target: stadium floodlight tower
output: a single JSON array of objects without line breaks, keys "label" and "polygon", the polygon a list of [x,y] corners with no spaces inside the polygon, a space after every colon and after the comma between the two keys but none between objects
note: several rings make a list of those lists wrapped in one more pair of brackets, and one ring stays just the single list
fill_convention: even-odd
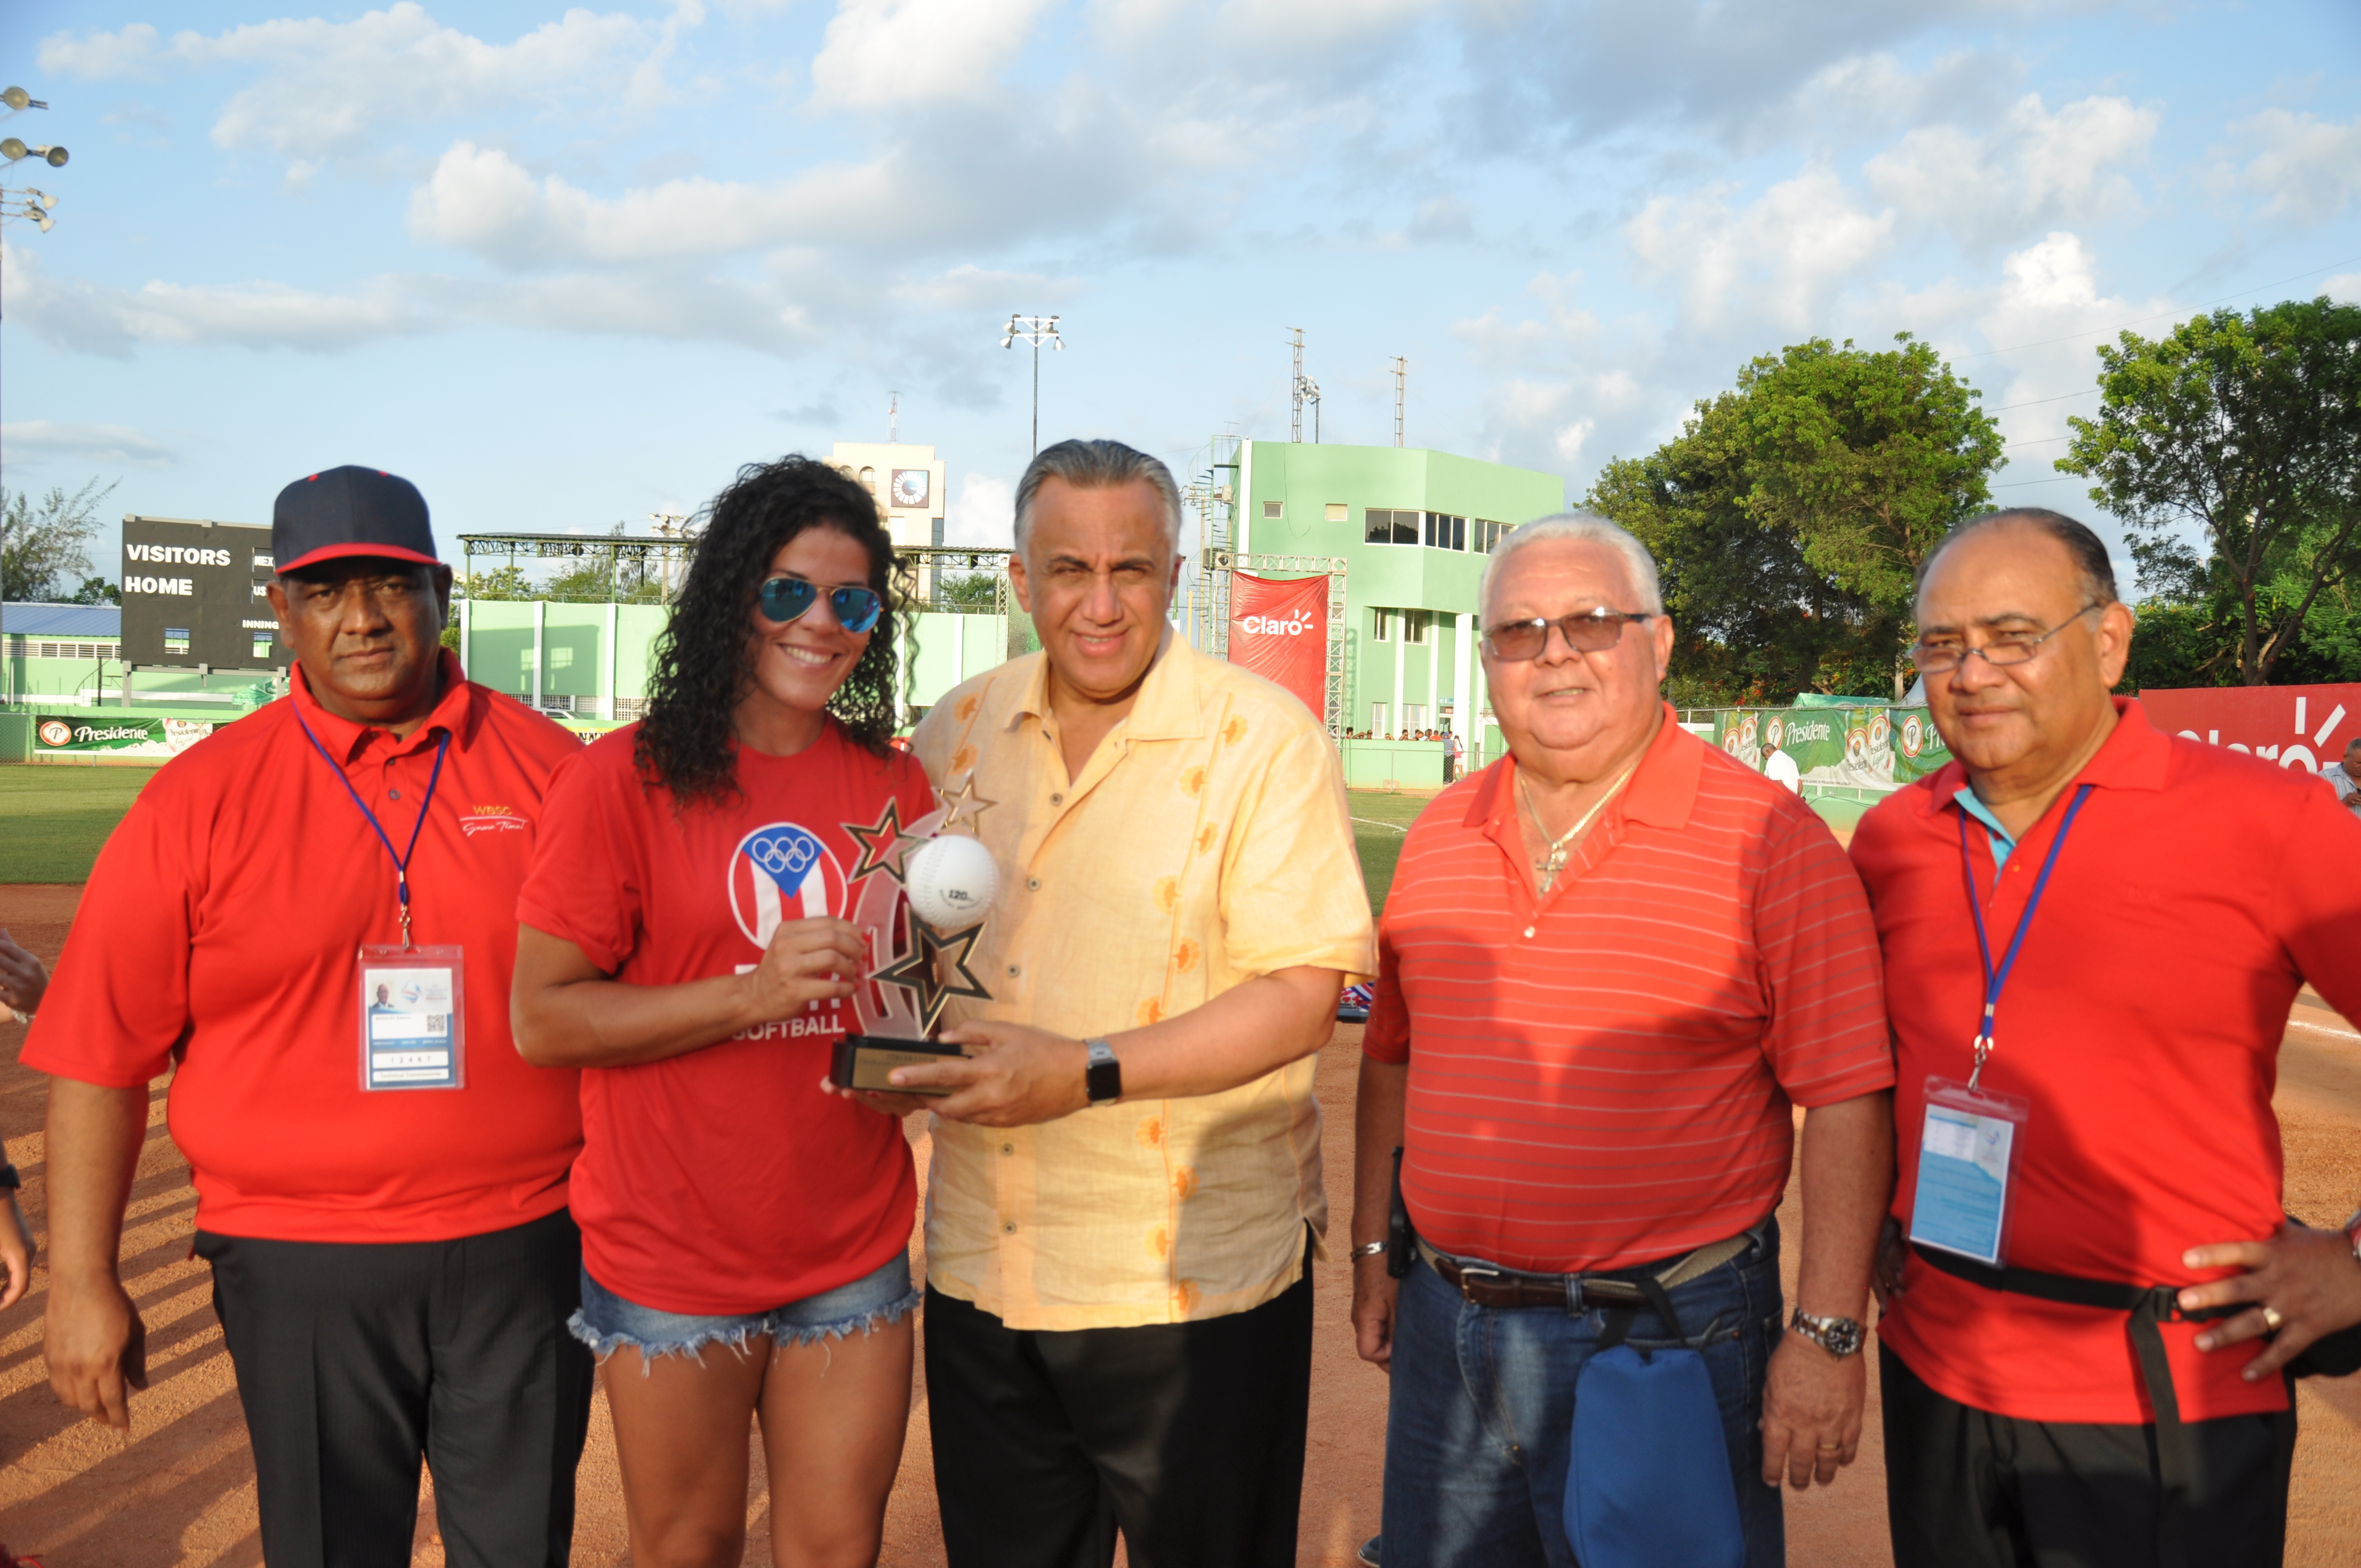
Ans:
[{"label": "stadium floodlight tower", "polygon": [[[55,226],[51,212],[58,199],[34,187],[12,188],[0,184],[0,227],[13,220],[31,221],[44,233]],[[53,168],[61,168],[69,161],[69,151],[61,146],[29,146],[16,137],[0,138],[0,159],[12,165],[28,157],[38,157]],[[8,112],[5,119],[28,109],[48,109],[46,102],[32,99],[23,87],[13,84],[0,91],[0,103]],[[13,700],[13,663],[0,657],[0,701]],[[5,653],[5,611],[0,609],[0,655]],[[6,531],[5,521],[0,521],[0,552],[5,552]],[[0,587],[0,602],[5,602],[5,587]]]},{"label": "stadium floodlight tower", "polygon": [[1302,440],[1302,412],[1305,402],[1311,403],[1313,411],[1313,444],[1319,444],[1321,390],[1316,381],[1304,375],[1302,367],[1303,331],[1299,327],[1290,329],[1290,343],[1293,350],[1291,442],[1300,444]]},{"label": "stadium floodlight tower", "polygon": [[1038,453],[1038,400],[1039,352],[1044,344],[1054,350],[1062,350],[1058,314],[1028,316],[1012,313],[1000,345],[1009,349],[1020,342],[1029,344],[1033,350],[1033,372],[1031,454]]}]

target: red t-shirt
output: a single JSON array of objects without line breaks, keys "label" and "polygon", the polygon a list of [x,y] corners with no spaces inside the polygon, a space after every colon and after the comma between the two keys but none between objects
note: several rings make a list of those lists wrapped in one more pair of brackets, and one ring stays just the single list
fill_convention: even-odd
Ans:
[{"label": "red t-shirt", "polygon": [[[445,652],[445,695],[423,725],[404,740],[325,712],[296,670],[291,696],[219,729],[158,771],[102,850],[21,1061],[43,1072],[113,1088],[143,1087],[178,1059],[169,1095],[170,1131],[192,1166],[202,1230],[243,1237],[344,1244],[446,1240],[519,1225],[563,1208],[580,1130],[575,1072],[533,1069],[516,1054],[508,1025],[516,896],[532,853],[539,808],[553,769],[582,750],[575,737],[511,699],[470,683]],[[297,724],[299,713],[397,843],[407,846],[445,734],[451,740],[409,869],[415,941],[464,947],[465,1087],[456,1090],[362,1091],[358,948],[400,942],[394,864],[338,776]]]},{"label": "red t-shirt", "polygon": [[[2061,851],[2000,1002],[1984,1086],[2031,1102],[2015,1176],[2007,1262],[2028,1268],[2123,1283],[2180,1286],[2200,1280],[2180,1259],[2191,1245],[2269,1237],[2281,1223],[2283,1160],[2273,1102],[2277,1055],[2295,993],[2306,978],[2347,1015],[2361,1015],[2361,827],[2312,776],[2155,729],[2136,701],[2118,699],[2120,722],[2076,782],[2094,785]],[[2074,792],[2070,786],[2016,845],[1997,877],[1985,829],[1968,822],[1969,871],[1962,868],[1957,762],[1887,798],[1860,822],[1850,850],[1870,893],[1884,952],[1896,1046],[1899,1182],[1893,1212],[1906,1226],[1914,1203],[1927,1077],[1968,1078],[1983,985],[1967,890],[1985,890],[1984,921],[1996,959],[2005,948]],[[1910,1257],[1904,1297],[1881,1321],[1879,1335],[1931,1387],[1974,1409],[2032,1420],[2131,1424],[2152,1420],[2125,1315],[1991,1292]],[[2257,1345],[2198,1354],[2198,1324],[2162,1326],[2182,1418],[2196,1420],[2285,1408],[2283,1382],[2239,1378]]]},{"label": "red t-shirt", "polygon": [[1519,825],[1512,762],[1503,760],[1440,795],[1408,833],[1379,928],[1380,971],[1363,1048],[1375,1060],[1408,1064],[1403,1193],[1420,1233],[1442,1250],[1544,1274],[1626,1267],[1679,1255],[1746,1230],[1775,1209],[1791,1168],[1794,1104],[1823,1106],[1887,1088],[1893,1080],[1874,932],[1859,881],[1826,826],[1801,800],[1685,732],[1666,708],[1661,731],[1623,791],[1538,903]]},{"label": "red t-shirt", "polygon": [[[760,1312],[825,1291],[872,1273],[907,1245],[917,1200],[912,1159],[898,1123],[819,1089],[837,1037],[856,1025],[849,1007],[829,1006],[661,1061],[581,1072],[585,1149],[576,1168],[573,1203],[589,1274],[632,1303],[675,1313],[725,1316]],[[848,916],[847,875],[859,860],[844,824],[874,824],[891,797],[906,825],[934,807],[925,771],[903,752],[881,760],[860,749],[831,721],[815,745],[790,758],[738,751],[736,797],[677,811],[670,791],[643,784],[632,762],[637,724],[600,738],[555,776],[533,866],[515,909],[522,923],[570,942],[620,982],[657,986],[734,974],[753,965],[780,919]],[[764,871],[754,850],[789,869],[785,876]]]}]

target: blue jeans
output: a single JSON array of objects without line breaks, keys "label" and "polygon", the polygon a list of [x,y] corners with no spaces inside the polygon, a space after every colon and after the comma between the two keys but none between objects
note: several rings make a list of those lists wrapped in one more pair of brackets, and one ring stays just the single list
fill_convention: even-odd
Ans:
[{"label": "blue jeans", "polygon": [[[1540,1308],[1496,1309],[1469,1304],[1422,1259],[1400,1282],[1394,1326],[1382,1516],[1382,1554],[1388,1568],[1509,1568],[1510,1564],[1577,1568],[1562,1522],[1576,1377],[1598,1343],[1604,1314]],[[1760,1245],[1670,1292],[1673,1306],[1708,1364],[1720,1415],[1748,1547],[1748,1568],[1784,1568],[1784,1522],[1780,1492],[1763,1482],[1759,1421],[1768,1363],[1784,1328],[1776,1228],[1768,1223]],[[1643,1350],[1674,1344],[1654,1313],[1638,1310],[1627,1343]]]},{"label": "blue jeans", "polygon": [[672,1313],[640,1305],[608,1290],[583,1267],[580,1277],[581,1306],[566,1325],[602,1362],[626,1344],[642,1351],[643,1374],[648,1360],[664,1354],[683,1354],[700,1361],[703,1348],[717,1343],[742,1355],[748,1341],[767,1336],[774,1350],[819,1343],[898,1322],[917,1308],[922,1297],[913,1289],[906,1252],[896,1255],[871,1274],[808,1298],[757,1313],[730,1316],[696,1316]]}]

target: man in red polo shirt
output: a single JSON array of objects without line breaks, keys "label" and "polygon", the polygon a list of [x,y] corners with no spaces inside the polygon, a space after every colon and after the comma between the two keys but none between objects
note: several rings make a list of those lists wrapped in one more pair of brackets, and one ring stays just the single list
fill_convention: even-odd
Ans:
[{"label": "man in red polo shirt", "polygon": [[[1642,1287],[1660,1290],[1709,1373],[1728,1471],[1710,1498],[1754,1568],[1784,1561],[1779,1480],[1828,1483],[1855,1456],[1866,1384],[1861,1352],[1872,1247],[1891,1184],[1890,1058],[1873,932],[1860,885],[1825,825],[1794,795],[1686,732],[1657,695],[1675,641],[1645,547],[1610,521],[1546,519],[1509,534],[1488,565],[1483,587],[1486,678],[1510,755],[1443,793],[1408,834],[1380,926],[1378,978],[1358,1088],[1354,1313],[1362,1355],[1391,1371],[1381,1557],[1420,1566],[1563,1563],[1575,1387],[1610,1332],[1639,1346],[1669,1346],[1674,1332]],[[1798,1310],[1783,1314],[1774,1212],[1789,1178],[1795,1104],[1806,1106],[1802,1152],[1806,1212]],[[1613,1501],[1637,1516],[1682,1514],[1680,1476],[1657,1475]],[[1417,1234],[1415,1256],[1392,1255],[1388,1178],[1399,1147],[1400,1199]]]},{"label": "man in red polo shirt", "polygon": [[439,641],[451,585],[415,488],[379,471],[346,466],[290,484],[274,508],[272,609],[298,664],[290,696],[214,733],[159,770],[104,849],[21,1060],[51,1075],[47,1150],[52,1270],[45,1345],[53,1387],[70,1407],[128,1430],[127,1388],[144,1387],[143,1328],[115,1265],[126,1204],[149,1120],[150,1081],[170,1071],[169,1124],[198,1189],[196,1251],[207,1259],[256,1457],[263,1551],[273,1568],[409,1563],[423,1454],[432,1464],[445,1555],[456,1565],[564,1564],[569,1552],[575,1471],[587,1429],[591,1361],[564,1327],[578,1300],[579,1237],[566,1212],[567,1173],[581,1139],[575,1074],[526,1067],[508,1034],[514,909],[549,773],[579,745],[557,726],[467,680]]},{"label": "man in red polo shirt", "polygon": [[[2125,669],[2134,625],[2096,535],[2059,513],[2024,509],[1976,520],[1952,533],[1922,569],[1915,654],[1936,726],[1956,760],[1871,811],[1852,840],[1883,945],[1896,1042],[1899,1184],[1880,1271],[1888,1307],[1878,1330],[1891,1526],[1899,1568],[2012,1568],[2015,1563],[2272,1565],[2281,1562],[2294,1418],[2281,1367],[2322,1335],[2361,1320],[2361,1268],[2347,1235],[2286,1227],[2273,1082],[2290,1003],[2307,977],[2347,1014],[2361,1015],[2361,828],[2312,777],[2154,729],[2135,700],[2109,696]],[[2179,1320],[2192,1308],[2236,1314],[2202,1323]],[[2260,1355],[2229,1346],[2275,1330]]]}]

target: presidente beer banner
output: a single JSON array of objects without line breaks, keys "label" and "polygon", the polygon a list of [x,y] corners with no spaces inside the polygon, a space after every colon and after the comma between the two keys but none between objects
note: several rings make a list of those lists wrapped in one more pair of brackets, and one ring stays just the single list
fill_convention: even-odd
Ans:
[{"label": "presidente beer banner", "polygon": [[1722,710],[1717,714],[1713,741],[1741,763],[1793,786],[1803,782],[1888,789],[1940,769],[1950,758],[1925,709],[1864,704],[1860,706]]},{"label": "presidente beer banner", "polygon": [[1231,661],[1280,685],[1303,702],[1316,718],[1325,718],[1326,641],[1328,583],[1324,576],[1289,580],[1265,579],[1236,571],[1232,577],[1228,655]]},{"label": "presidente beer banner", "polygon": [[71,715],[38,715],[34,724],[34,749],[37,754],[90,753],[170,758],[214,732],[215,721],[159,718],[93,718],[86,713]]}]

